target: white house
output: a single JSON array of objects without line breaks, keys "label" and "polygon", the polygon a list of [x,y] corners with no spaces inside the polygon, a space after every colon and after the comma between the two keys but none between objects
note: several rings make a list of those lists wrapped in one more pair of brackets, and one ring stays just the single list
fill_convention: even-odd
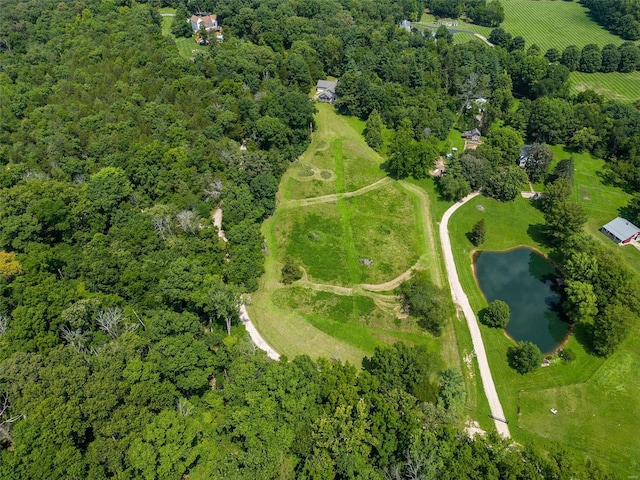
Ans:
[{"label": "white house", "polygon": [[198,32],[201,28],[202,25],[204,25],[206,31],[215,30],[220,29],[217,20],[217,15],[199,16],[193,15],[190,19],[191,25],[194,32]]}]

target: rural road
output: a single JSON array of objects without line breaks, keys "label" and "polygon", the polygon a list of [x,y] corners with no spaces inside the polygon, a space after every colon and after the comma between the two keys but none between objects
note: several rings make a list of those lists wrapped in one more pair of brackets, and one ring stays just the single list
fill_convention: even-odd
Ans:
[{"label": "rural road", "polygon": [[497,431],[505,438],[510,438],[509,426],[505,422],[495,419],[506,419],[493,381],[478,323],[467,296],[461,286],[455,264],[448,229],[448,222],[452,214],[465,203],[479,194],[475,192],[467,196],[449,208],[445,213],[440,223],[440,236],[448,278],[454,303],[461,308],[466,318],[478,364],[483,387]]}]

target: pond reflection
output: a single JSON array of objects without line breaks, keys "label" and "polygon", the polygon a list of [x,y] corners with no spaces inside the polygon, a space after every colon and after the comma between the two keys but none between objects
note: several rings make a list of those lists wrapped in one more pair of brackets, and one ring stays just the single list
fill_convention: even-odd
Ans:
[{"label": "pond reflection", "polygon": [[505,301],[510,307],[511,319],[506,328],[507,333],[517,341],[526,340],[537,344],[542,352],[551,352],[559,346],[566,336],[569,326],[566,322],[562,321],[558,312],[560,301],[558,294],[552,288],[560,275],[550,262],[534,250],[524,247],[501,252],[478,252],[475,257],[475,270],[478,283],[488,302],[498,299]]}]

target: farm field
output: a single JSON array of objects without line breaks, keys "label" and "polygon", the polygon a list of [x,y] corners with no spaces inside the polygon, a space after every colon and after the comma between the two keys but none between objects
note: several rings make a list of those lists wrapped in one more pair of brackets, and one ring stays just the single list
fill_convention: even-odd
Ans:
[{"label": "farm field", "polygon": [[611,73],[593,73],[571,72],[569,79],[571,87],[574,91],[583,91],[589,89],[594,91],[608,98],[621,101],[635,101],[640,99],[640,71],[628,73],[613,72]]},{"label": "farm field", "polygon": [[[623,476],[635,474],[638,466],[636,452],[640,451],[640,439],[630,426],[640,413],[640,382],[623,373],[637,367],[640,338],[632,334],[616,354],[606,360],[587,353],[580,340],[583,332],[577,331],[566,344],[577,356],[572,363],[557,362],[524,376],[518,374],[507,365],[506,350],[513,343],[500,331],[480,325],[493,375],[506,416],[512,425],[511,432],[516,440],[537,442],[542,438],[558,442],[564,447],[582,452],[607,465]],[[544,221],[541,213],[522,198],[506,204],[478,196],[454,214],[449,225],[460,280],[476,312],[485,307],[486,302],[476,283],[471,266],[471,252],[473,247],[466,235],[480,218],[486,218],[487,238],[482,248],[488,250],[502,250],[520,245],[532,246],[545,253],[549,253],[542,241],[540,228]],[[587,231],[597,239],[607,240],[598,231],[602,219],[616,216],[618,207],[626,203],[628,196],[615,187],[603,185],[600,174],[603,162],[588,155],[573,155],[576,162],[575,191],[576,199],[584,205],[590,216]],[[632,248],[626,251],[609,241],[610,247],[640,262],[640,252]],[[566,158],[567,152],[555,147],[556,158]],[[550,408],[558,409],[558,415],[550,414]],[[632,265],[638,271],[638,262]],[[477,415],[485,413],[479,408]]]},{"label": "farm field", "polygon": [[[275,349],[288,356],[302,354],[347,360],[359,366],[363,357],[372,354],[375,346],[399,342],[425,345],[432,351],[440,352],[448,365],[460,364],[453,325],[446,329],[438,340],[400,312],[400,304],[392,292],[418,268],[430,270],[434,282],[442,286],[443,276],[439,262],[439,249],[430,233],[431,221],[424,220],[428,215],[428,197],[422,190],[407,182],[397,182],[387,178],[381,167],[382,158],[367,146],[361,134],[365,124],[357,119],[337,115],[331,105],[318,104],[315,132],[310,147],[285,174],[280,184],[277,211],[262,227],[269,252],[259,290],[253,294],[249,313],[260,332]],[[282,285],[280,272],[286,258],[292,258],[300,267],[304,277],[290,285]]]},{"label": "farm field", "polygon": [[[589,18],[587,14],[588,10],[577,2],[570,2],[550,0],[502,0],[506,20],[500,26],[506,31],[515,36],[519,35],[525,38],[527,47],[535,43],[541,48],[543,52],[552,47],[562,50],[569,45],[575,45],[581,48],[586,44],[595,43],[602,47],[609,43],[618,45],[624,42],[621,38],[610,33]],[[450,28],[470,31],[488,37],[492,28],[472,24],[459,19],[458,26]],[[429,26],[435,26],[435,19],[433,15],[425,14],[422,18],[420,23]],[[445,22],[452,20],[440,19]]]},{"label": "farm field", "polygon": [[[503,0],[502,4],[505,12],[505,19],[500,27],[515,36],[519,35],[526,39],[526,48],[535,43],[545,52],[548,48],[554,47],[561,51],[569,45],[575,45],[581,48],[588,43],[596,43],[601,47],[607,44],[620,45],[624,40],[609,32],[590,19],[587,14],[588,10],[577,2],[571,2],[551,0]],[[640,72],[629,73],[601,73],[587,74],[579,72],[571,72],[570,82],[574,91],[591,89],[609,98],[624,101],[633,101],[640,98]],[[457,26],[449,26],[454,32],[454,40],[458,43],[474,40],[472,34],[477,33],[489,38],[492,28],[471,24],[459,18]],[[419,22],[413,24],[419,28],[437,28],[438,23],[432,14],[424,14]],[[443,18],[439,20],[446,24],[453,24],[453,19]]]}]

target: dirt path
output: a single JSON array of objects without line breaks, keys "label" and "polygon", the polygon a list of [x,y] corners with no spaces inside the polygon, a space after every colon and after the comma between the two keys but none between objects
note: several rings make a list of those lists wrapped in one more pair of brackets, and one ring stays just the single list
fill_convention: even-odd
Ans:
[{"label": "dirt path", "polygon": [[448,222],[451,216],[458,208],[471,199],[478,195],[478,193],[472,193],[448,209],[443,216],[440,226],[440,236],[447,273],[454,303],[462,310],[466,318],[479,368],[483,386],[497,431],[505,438],[510,438],[510,432],[507,424],[495,418],[505,419],[503,410],[492,377],[478,322],[468,299],[460,283],[455,264],[448,231]]},{"label": "dirt path", "polygon": [[488,46],[493,47],[494,45],[490,42],[489,42],[487,38],[482,35],[478,33],[474,33],[473,35],[478,38],[480,39],[488,45]]},{"label": "dirt path", "polygon": [[371,191],[379,188],[393,181],[389,177],[385,177],[377,181],[358,190],[342,193],[325,195],[311,198],[283,201],[279,208],[290,208],[313,205],[318,204],[332,202],[336,201],[341,198],[348,198],[364,194]]},{"label": "dirt path", "polygon": [[397,277],[387,282],[380,284],[361,284],[359,285],[362,289],[374,292],[390,291],[396,288],[411,277],[416,269],[418,269],[422,266],[423,262],[423,256],[408,270],[403,273]]},{"label": "dirt path", "polygon": [[[246,307],[242,305],[239,312],[240,319],[252,341],[258,348],[266,352],[269,357],[275,360],[279,360],[280,356],[274,349],[270,347],[254,326],[249,317]],[[218,235],[224,242],[228,241],[222,228],[222,208],[216,208],[212,215],[214,224],[218,229]]]},{"label": "dirt path", "polygon": [[214,226],[218,227],[218,235],[224,242],[228,241],[225,234],[224,230],[222,228],[222,209],[220,208],[216,208],[218,209],[215,209],[212,216],[213,216],[213,220]]}]

